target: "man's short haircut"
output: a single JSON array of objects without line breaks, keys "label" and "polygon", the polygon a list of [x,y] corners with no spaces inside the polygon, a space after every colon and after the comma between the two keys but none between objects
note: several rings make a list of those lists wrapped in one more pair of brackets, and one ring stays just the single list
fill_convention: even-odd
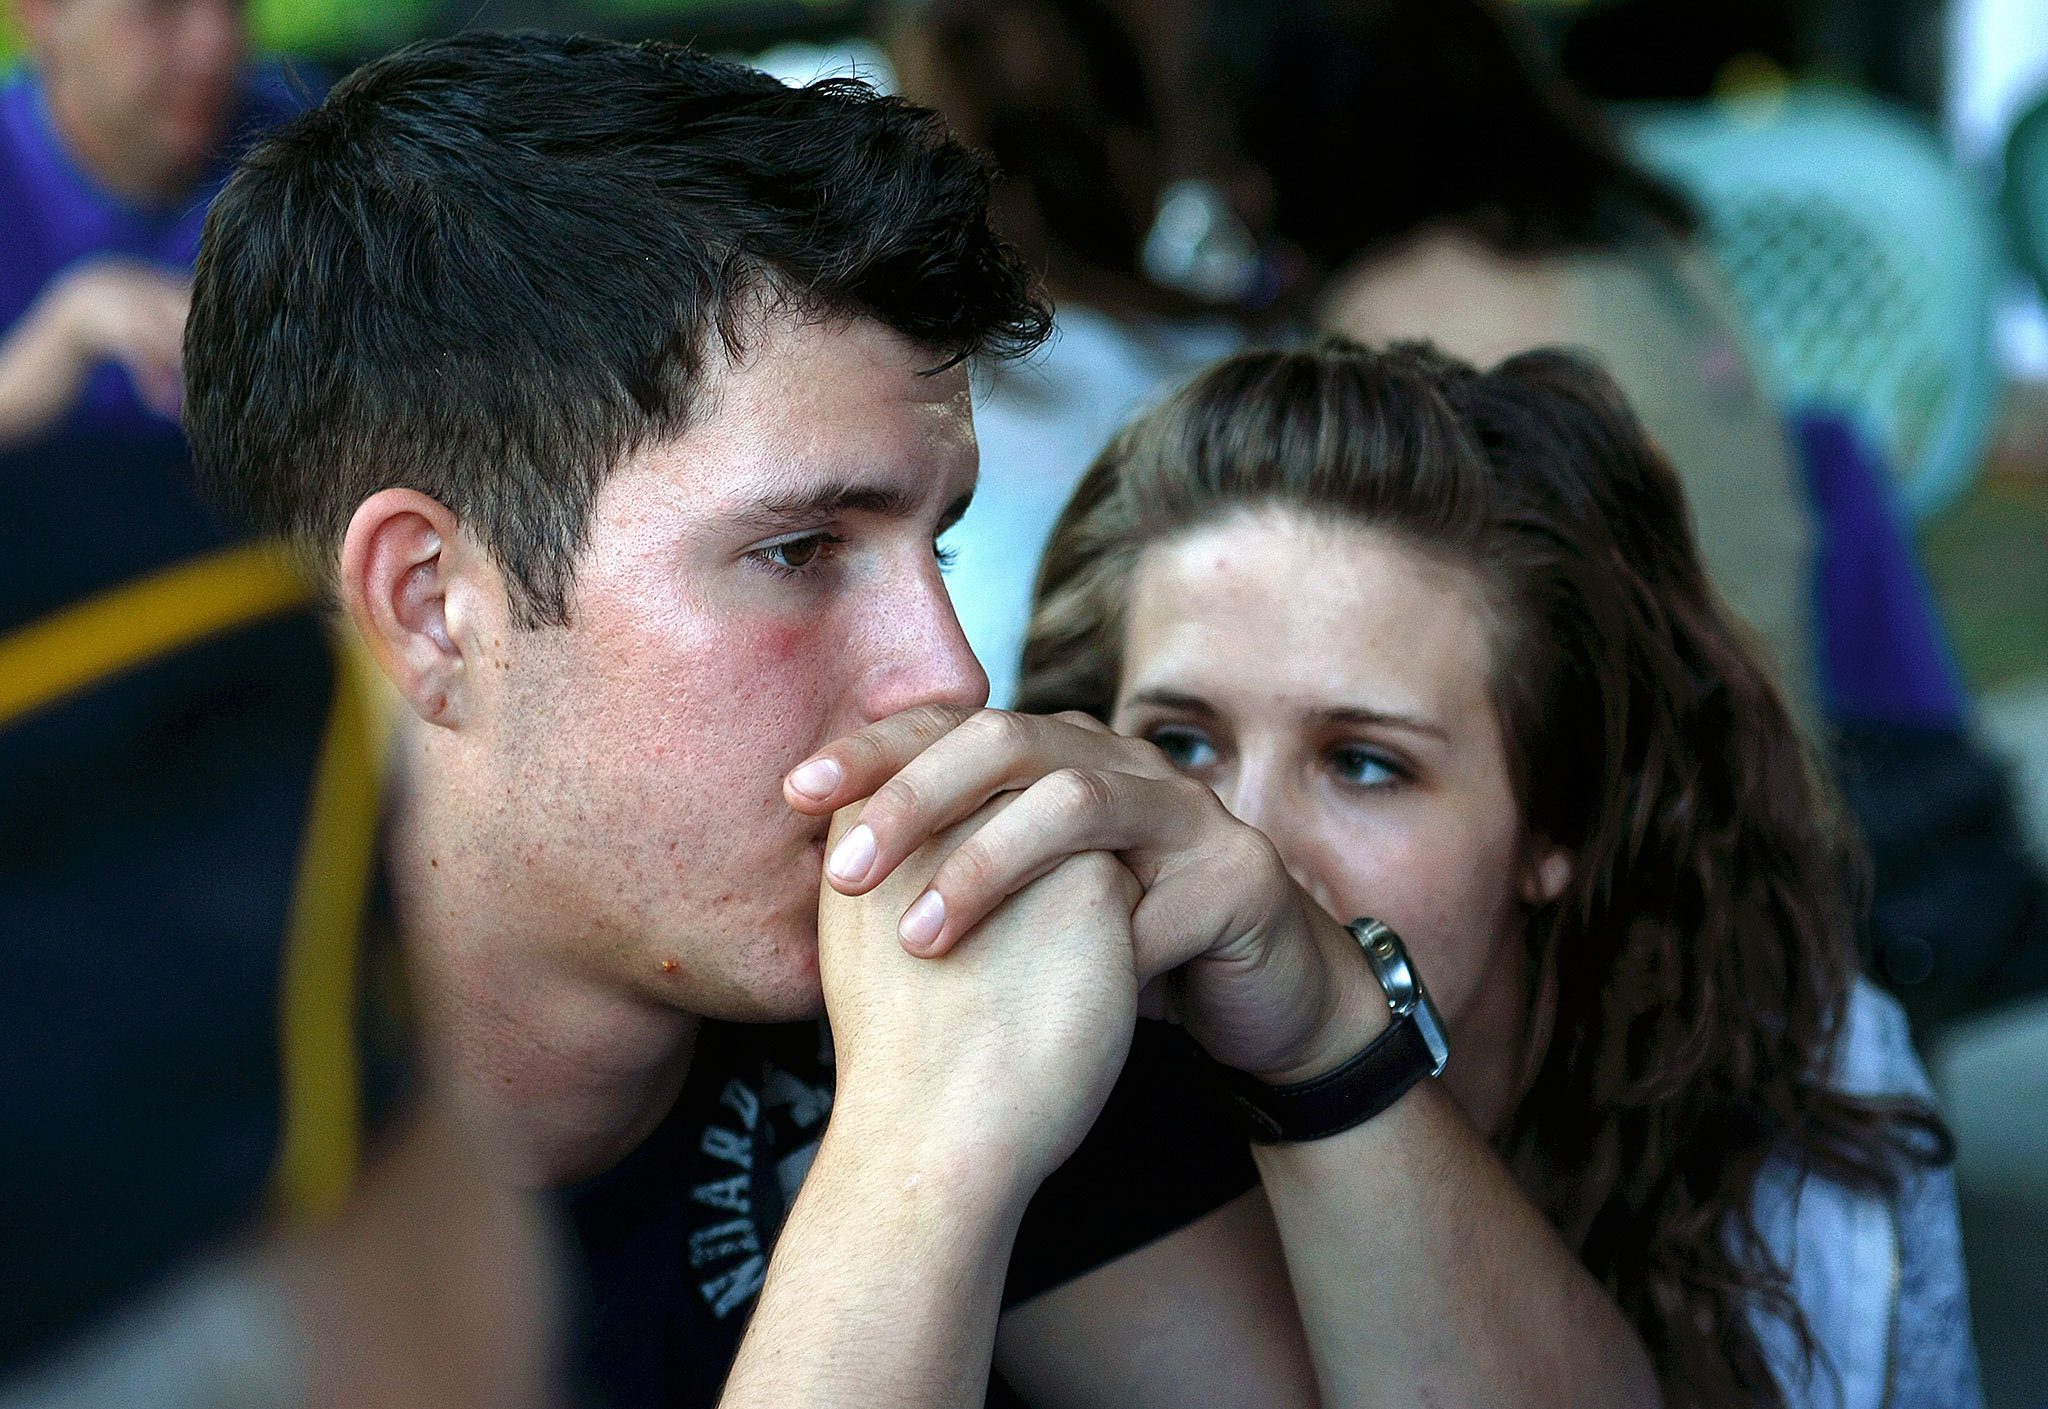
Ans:
[{"label": "man's short haircut", "polygon": [[186,341],[186,424],[201,479],[259,529],[297,541],[326,573],[356,505],[385,486],[414,487],[455,511],[505,570],[521,625],[564,623],[572,573],[599,485],[627,452],[684,430],[712,335],[734,356],[759,312],[876,319],[949,365],[971,355],[1017,356],[1045,337],[1051,317],[1020,257],[988,227],[989,163],[951,139],[937,115],[843,78],[794,89],[756,71],[664,43],[629,45],[582,37],[472,33],[416,45],[365,66],[248,154],[206,220]]}]

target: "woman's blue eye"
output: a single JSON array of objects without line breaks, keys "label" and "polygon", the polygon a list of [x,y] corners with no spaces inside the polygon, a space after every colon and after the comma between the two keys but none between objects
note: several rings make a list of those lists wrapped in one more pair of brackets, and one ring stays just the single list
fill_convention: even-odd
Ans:
[{"label": "woman's blue eye", "polygon": [[1368,788],[1384,787],[1400,781],[1403,775],[1399,767],[1375,750],[1357,746],[1344,746],[1332,750],[1329,755],[1331,767],[1341,780],[1355,787]]},{"label": "woman's blue eye", "polygon": [[1207,738],[1196,731],[1183,728],[1162,728],[1153,730],[1147,737],[1154,745],[1162,750],[1174,766],[1185,771],[1197,771],[1214,766],[1217,760],[1217,751]]}]

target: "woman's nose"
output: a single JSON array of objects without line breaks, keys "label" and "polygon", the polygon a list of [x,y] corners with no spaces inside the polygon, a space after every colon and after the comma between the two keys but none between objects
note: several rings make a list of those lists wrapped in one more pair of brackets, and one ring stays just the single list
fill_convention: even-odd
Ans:
[{"label": "woman's nose", "polygon": [[1335,894],[1314,861],[1317,850],[1311,837],[1312,821],[1305,812],[1306,803],[1289,789],[1277,768],[1255,759],[1246,761],[1217,790],[1220,798],[1235,817],[1265,834],[1295,882],[1323,909],[1335,915]]}]

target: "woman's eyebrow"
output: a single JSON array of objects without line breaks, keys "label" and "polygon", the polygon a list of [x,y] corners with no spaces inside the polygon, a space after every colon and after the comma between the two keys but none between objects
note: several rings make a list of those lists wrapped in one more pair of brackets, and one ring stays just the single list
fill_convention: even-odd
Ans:
[{"label": "woman's eyebrow", "polygon": [[1320,724],[1340,726],[1394,728],[1423,735],[1447,742],[1449,737],[1443,728],[1420,717],[1360,706],[1342,706],[1315,711],[1313,716]]},{"label": "woman's eyebrow", "polygon": [[[1309,711],[1308,718],[1314,723],[1327,727],[1378,727],[1399,729],[1447,742],[1450,738],[1443,728],[1420,717],[1362,706],[1337,706]],[[1168,689],[1156,688],[1136,692],[1129,697],[1129,703],[1149,705],[1201,717],[1215,717],[1219,710],[1200,697]]]},{"label": "woman's eyebrow", "polygon": [[1131,704],[1145,704],[1176,711],[1212,718],[1217,712],[1212,705],[1198,697],[1166,689],[1149,689],[1132,694],[1129,698]]}]

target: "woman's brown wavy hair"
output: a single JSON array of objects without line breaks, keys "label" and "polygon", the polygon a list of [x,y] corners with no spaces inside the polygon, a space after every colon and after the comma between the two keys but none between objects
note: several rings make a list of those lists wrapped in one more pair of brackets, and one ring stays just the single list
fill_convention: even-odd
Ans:
[{"label": "woman's brown wavy hair", "polygon": [[1603,372],[1565,352],[1533,351],[1484,373],[1413,343],[1377,352],[1337,339],[1305,351],[1247,353],[1222,362],[1119,435],[1097,460],[1058,523],[1042,566],[1024,660],[1021,709],[1111,715],[1121,670],[1122,618],[1132,567],[1144,547],[1243,510],[1276,507],[1368,526],[1473,573],[1485,592],[1492,636],[1492,689],[1526,829],[1575,857],[1565,893],[1528,916],[1533,1007],[1523,1093],[1495,1140],[1500,1154],[1643,1337],[1673,1404],[1782,1404],[1750,1315],[1752,1305],[1786,1320],[1811,1359],[1815,1345],[1751,1215],[1751,1195],[1767,1157],[1779,1152],[1854,1188],[1891,1192],[1914,1165],[1946,1160],[1949,1138],[1932,1112],[1909,1102],[1859,1099],[1830,1088],[1831,1057],[1854,975],[1851,849],[1781,694],[1704,576],[1680,483]]}]

